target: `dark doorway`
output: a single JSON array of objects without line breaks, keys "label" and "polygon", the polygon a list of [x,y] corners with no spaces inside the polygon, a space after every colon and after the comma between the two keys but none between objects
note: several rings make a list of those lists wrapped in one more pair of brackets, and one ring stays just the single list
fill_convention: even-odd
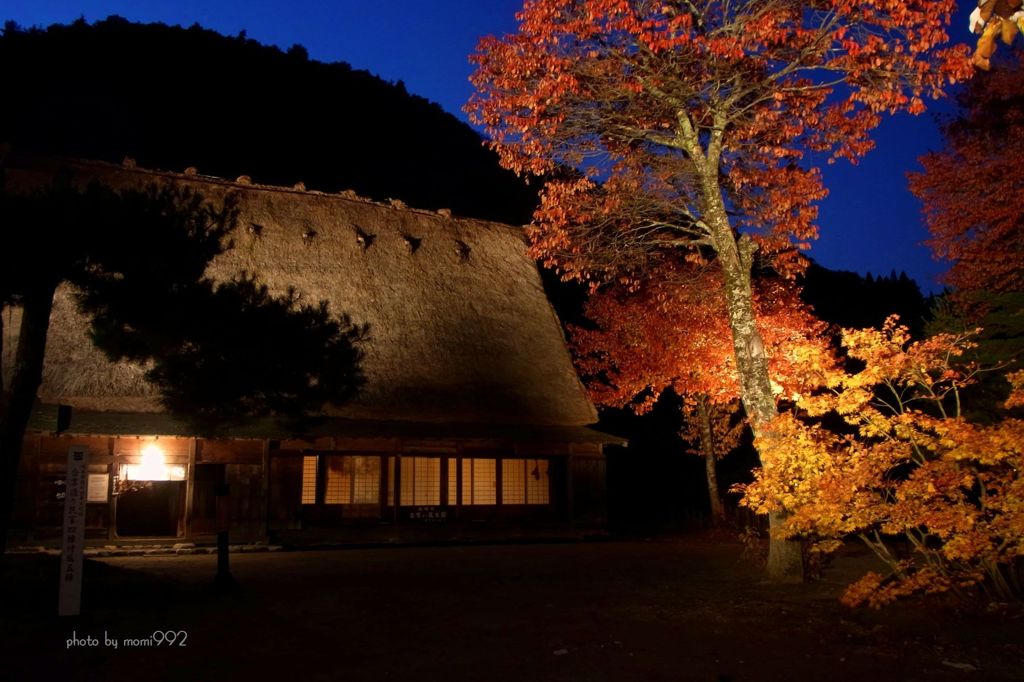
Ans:
[{"label": "dark doorway", "polygon": [[180,532],[180,522],[184,506],[185,488],[185,481],[143,481],[134,483],[130,489],[120,494],[117,501],[116,529],[119,536],[178,536]]},{"label": "dark doorway", "polygon": [[[317,457],[272,456],[270,466],[270,499],[269,522],[271,530],[296,530],[302,528],[303,508],[304,477],[308,478],[308,491],[307,508],[312,510],[316,500]],[[310,462],[310,468],[308,472],[303,469],[306,461]]]},{"label": "dark doorway", "polygon": [[195,465],[195,487],[192,512],[191,535],[212,534],[217,532],[216,521],[216,489],[226,482],[226,469],[225,464],[208,463]]}]

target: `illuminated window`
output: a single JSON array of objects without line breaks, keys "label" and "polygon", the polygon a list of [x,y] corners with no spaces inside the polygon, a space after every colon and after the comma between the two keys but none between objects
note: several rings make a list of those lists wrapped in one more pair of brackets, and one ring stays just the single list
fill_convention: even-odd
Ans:
[{"label": "illuminated window", "polygon": [[502,463],[502,488],[503,504],[548,504],[550,500],[549,487],[549,460],[535,459],[505,459]]},{"label": "illuminated window", "polygon": [[317,464],[318,456],[303,456],[302,483],[302,491],[301,504],[316,504],[317,472]]},{"label": "illuminated window", "polygon": [[401,506],[416,506],[439,505],[441,498],[440,490],[441,486],[441,459],[436,457],[401,457],[401,468],[400,483],[401,489],[400,502]]},{"label": "illuminated window", "polygon": [[462,459],[462,505],[496,505],[496,459]]},{"label": "illuminated window", "polygon": [[503,504],[525,504],[526,498],[526,488],[524,460],[515,460],[505,459],[502,463],[502,471],[503,475],[502,488],[503,496],[502,498]]},{"label": "illuminated window", "polygon": [[324,499],[325,504],[375,504],[379,502],[380,479],[380,458],[375,456],[327,456]]},{"label": "illuminated window", "polygon": [[549,460],[526,460],[527,504],[550,504],[549,464]]},{"label": "illuminated window", "polygon": [[353,483],[352,499],[354,504],[379,504],[380,488],[380,473],[381,459],[376,456],[353,456],[355,473]]}]

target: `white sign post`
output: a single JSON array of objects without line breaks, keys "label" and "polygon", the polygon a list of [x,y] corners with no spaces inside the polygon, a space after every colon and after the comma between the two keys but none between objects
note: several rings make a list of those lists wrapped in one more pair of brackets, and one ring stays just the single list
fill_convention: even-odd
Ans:
[{"label": "white sign post", "polygon": [[80,611],[81,593],[81,580],[85,523],[87,480],[88,448],[81,446],[72,446],[69,451],[67,467],[62,549],[60,573],[60,587],[58,613],[62,616],[78,615]]}]

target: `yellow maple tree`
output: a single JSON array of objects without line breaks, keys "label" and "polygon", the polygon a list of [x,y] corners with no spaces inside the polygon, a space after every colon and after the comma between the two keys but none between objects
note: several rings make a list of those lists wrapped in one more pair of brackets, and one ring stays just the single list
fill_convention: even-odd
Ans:
[{"label": "yellow maple tree", "polygon": [[[986,369],[967,359],[977,331],[958,334],[941,334],[913,343],[906,329],[892,316],[881,329],[844,330],[843,341],[852,362],[861,366],[860,371],[823,371],[813,367],[822,389],[797,400],[797,411],[780,415],[772,423],[760,455],[767,465],[745,489],[744,503],[759,512],[786,511],[785,535],[810,540],[813,551],[830,552],[851,536],[859,537],[885,564],[889,574],[871,572],[849,587],[844,596],[845,603],[878,607],[908,594],[952,592],[965,597],[980,593],[1002,603],[1022,596],[1020,565],[1024,547],[1024,421],[1012,411],[1024,405],[1024,370],[1009,375],[1013,388],[1004,412],[990,424],[973,423],[963,417],[964,390]],[[842,417],[842,428],[826,428],[829,415]]]}]

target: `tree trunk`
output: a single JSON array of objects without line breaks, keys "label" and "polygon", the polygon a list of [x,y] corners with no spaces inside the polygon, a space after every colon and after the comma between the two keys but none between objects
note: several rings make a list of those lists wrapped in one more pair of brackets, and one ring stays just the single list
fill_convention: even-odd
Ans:
[{"label": "tree trunk", "polygon": [[22,300],[22,317],[10,382],[11,389],[0,413],[0,558],[5,550],[14,507],[19,466],[25,432],[42,378],[43,361],[56,284],[40,287],[26,294]]},{"label": "tree trunk", "polygon": [[700,396],[697,402],[701,433],[701,441],[700,448],[705,461],[707,482],[710,504],[712,524],[716,526],[724,525],[726,518],[725,511],[717,481],[715,447],[711,412],[706,396]]},{"label": "tree trunk", "polygon": [[[763,429],[777,414],[763,342],[757,328],[752,289],[751,274],[756,245],[747,235],[737,237],[731,226],[716,178],[707,180],[703,188],[705,219],[710,228],[718,261],[723,273],[726,298],[742,401],[753,431],[755,448],[768,437]],[[785,518],[784,513],[771,513],[769,517],[769,552],[766,570],[768,579],[775,581],[797,581],[803,578],[801,543],[780,538],[778,532]],[[761,465],[766,471],[772,464],[761,459]]]},{"label": "tree trunk", "polygon": [[4,328],[3,315],[5,308],[4,300],[0,299],[0,420],[6,413],[7,405],[5,384],[4,383],[4,365],[3,361],[4,355]]}]

